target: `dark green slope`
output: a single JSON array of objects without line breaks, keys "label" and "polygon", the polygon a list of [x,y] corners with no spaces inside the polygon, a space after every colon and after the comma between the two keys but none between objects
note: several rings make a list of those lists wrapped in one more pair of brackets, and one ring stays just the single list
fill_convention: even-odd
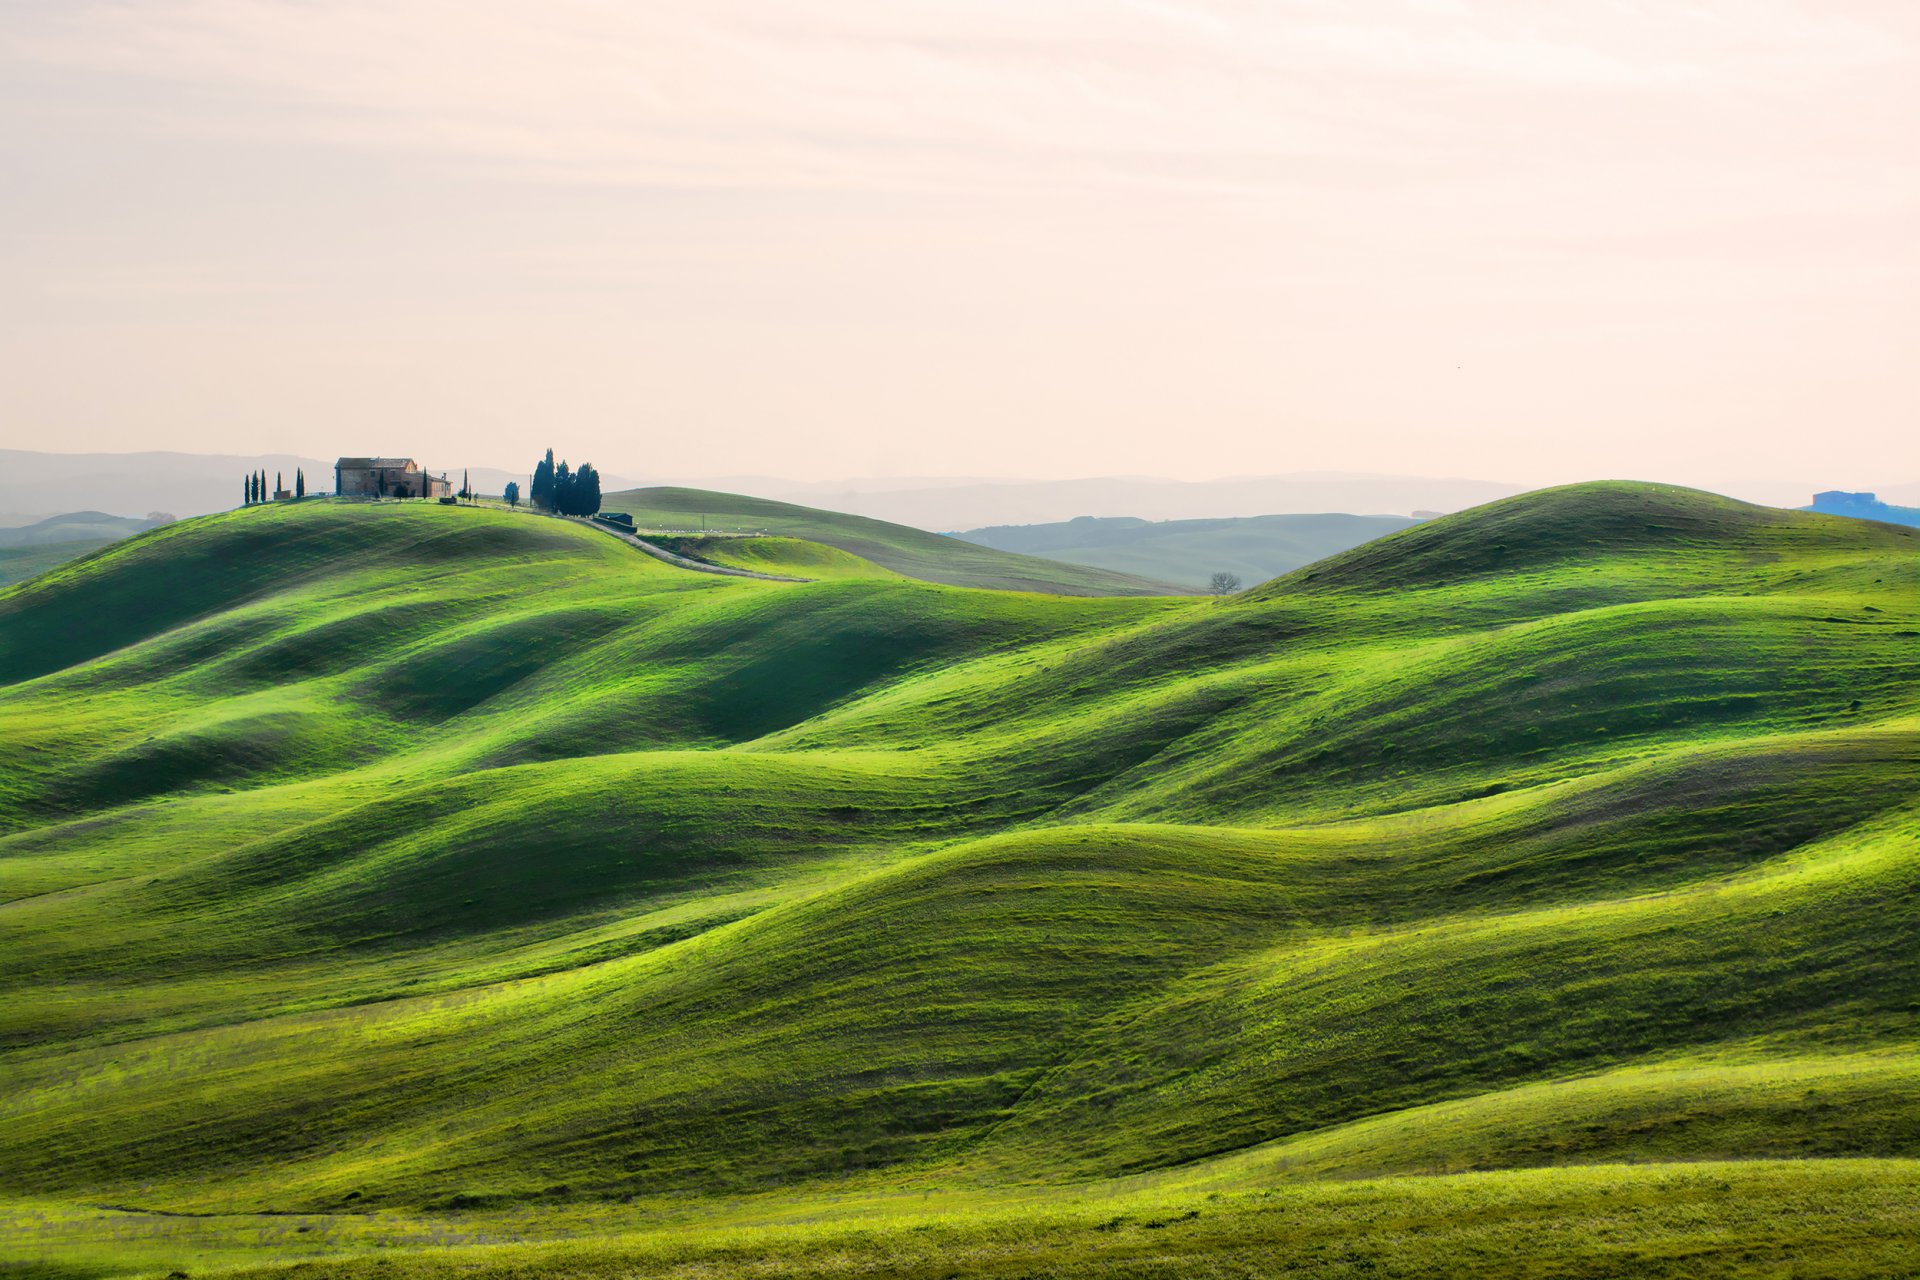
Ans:
[{"label": "dark green slope", "polygon": [[957,586],[1076,595],[1172,595],[1191,590],[1146,576],[995,550],[956,538],[869,518],[736,494],[660,486],[606,495],[605,510],[629,512],[640,528],[682,533],[697,530],[780,535],[832,546],[914,579]]},{"label": "dark green slope", "polygon": [[[1634,1225],[1573,1226],[1631,1180],[1608,1163],[1851,1156],[1920,1161],[1920,950],[1920,542],[1884,526],[1764,510],[1662,486],[1589,485],[1524,497],[1422,525],[1229,600],[1071,599],[870,578],[787,584],[680,572],[580,526],[481,510],[309,505],[186,522],[0,598],[0,644],[16,671],[0,701],[0,1190],[39,1222],[98,1203],[219,1211],[374,1209],[408,1231],[440,1231],[450,1204],[515,1214],[513,1233],[607,1231],[629,1196],[680,1222],[927,1212],[963,1254],[987,1231],[974,1208],[1162,1196],[1145,1217],[1243,1212],[1205,1199],[1333,1178],[1549,1167],[1527,1193],[1549,1230],[1652,1246]],[[1743,1165],[1757,1195],[1785,1205],[1831,1172]],[[228,1259],[296,1251],[215,1233]],[[1674,1240],[1735,1221],[1725,1206],[1700,1210]],[[1856,1210],[1887,1239],[1901,1197]],[[80,618],[127,611],[86,645]],[[199,571],[244,558],[248,568],[216,584]],[[1781,1259],[1829,1258],[1795,1235]]]},{"label": "dark green slope", "polygon": [[321,577],[338,579],[364,602],[443,594],[449,580],[483,565],[497,577],[516,567],[535,569],[557,557],[606,563],[622,554],[616,545],[583,547],[577,533],[559,522],[473,513],[477,518],[453,524],[425,506],[366,507],[318,502],[267,506],[163,526],[118,544],[108,556],[95,556],[0,593],[0,682],[17,681],[96,657],[214,612]]}]

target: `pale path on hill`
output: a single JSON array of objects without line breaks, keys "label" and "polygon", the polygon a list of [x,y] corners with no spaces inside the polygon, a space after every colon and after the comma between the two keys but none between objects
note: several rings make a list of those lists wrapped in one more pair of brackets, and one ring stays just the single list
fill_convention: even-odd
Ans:
[{"label": "pale path on hill", "polygon": [[614,537],[657,559],[676,567],[697,572],[778,582],[803,583],[811,580],[805,578],[770,574],[704,562],[679,555],[639,537],[583,517],[563,516],[559,518],[589,527]]}]

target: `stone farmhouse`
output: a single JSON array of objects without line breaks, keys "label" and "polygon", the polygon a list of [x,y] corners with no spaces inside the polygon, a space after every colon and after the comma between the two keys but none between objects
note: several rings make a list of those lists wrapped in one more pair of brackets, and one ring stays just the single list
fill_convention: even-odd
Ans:
[{"label": "stone farmhouse", "polygon": [[336,480],[334,492],[341,496],[434,498],[452,496],[451,483],[445,475],[434,477],[421,470],[413,459],[381,457],[340,457],[336,463]]}]

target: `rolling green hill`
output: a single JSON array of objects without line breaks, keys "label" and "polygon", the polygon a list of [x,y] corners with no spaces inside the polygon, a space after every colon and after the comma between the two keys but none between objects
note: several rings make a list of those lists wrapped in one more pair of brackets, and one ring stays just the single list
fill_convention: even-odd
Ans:
[{"label": "rolling green hill", "polygon": [[[1410,528],[1224,600],[984,592],[877,573],[882,556],[781,531],[682,548],[819,579],[792,583],[684,572],[580,525],[478,508],[313,502],[245,510],[160,528],[0,595],[0,1258],[35,1277],[170,1273],[381,1275],[1899,1275],[1920,1265],[1920,531],[1745,505],[1670,487],[1603,483],[1530,494]],[[675,509],[608,503],[656,526]]]},{"label": "rolling green hill", "polygon": [[629,512],[640,529],[676,533],[705,532],[762,534],[831,546],[909,578],[945,585],[1075,595],[1180,595],[1186,588],[1130,573],[1000,551],[944,535],[874,519],[735,494],[685,488],[657,487],[606,494],[604,510]]},{"label": "rolling green hill", "polygon": [[647,540],[673,553],[708,564],[817,581],[850,578],[899,578],[900,574],[834,546],[798,538],[728,534],[682,536],[654,534]]},{"label": "rolling green hill", "polygon": [[1252,517],[1150,521],[1129,517],[1083,517],[1050,524],[999,526],[967,530],[954,536],[980,545],[1178,583],[1194,591],[1206,590],[1213,572],[1231,573],[1252,585],[1417,523],[1407,517],[1336,514],[1285,514]]}]

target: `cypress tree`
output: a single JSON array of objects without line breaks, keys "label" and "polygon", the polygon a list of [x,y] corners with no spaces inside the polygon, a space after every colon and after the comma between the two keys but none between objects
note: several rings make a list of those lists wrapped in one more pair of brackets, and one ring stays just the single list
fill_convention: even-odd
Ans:
[{"label": "cypress tree", "polygon": [[534,507],[550,510],[557,509],[555,490],[555,478],[556,472],[552,448],[547,448],[544,458],[537,464],[530,480],[528,499]]},{"label": "cypress tree", "polygon": [[306,493],[303,468],[296,468],[296,473],[295,496],[302,499]]},{"label": "cypress tree", "polygon": [[243,505],[252,505],[252,477],[250,473],[245,478],[244,488]]},{"label": "cypress tree", "polygon": [[597,513],[601,507],[600,479],[596,469],[589,463],[583,463],[580,469],[574,474],[572,490],[572,514],[591,516]]},{"label": "cypress tree", "polygon": [[276,472],[276,478],[273,493],[275,497],[284,489],[284,481],[282,472]]}]

